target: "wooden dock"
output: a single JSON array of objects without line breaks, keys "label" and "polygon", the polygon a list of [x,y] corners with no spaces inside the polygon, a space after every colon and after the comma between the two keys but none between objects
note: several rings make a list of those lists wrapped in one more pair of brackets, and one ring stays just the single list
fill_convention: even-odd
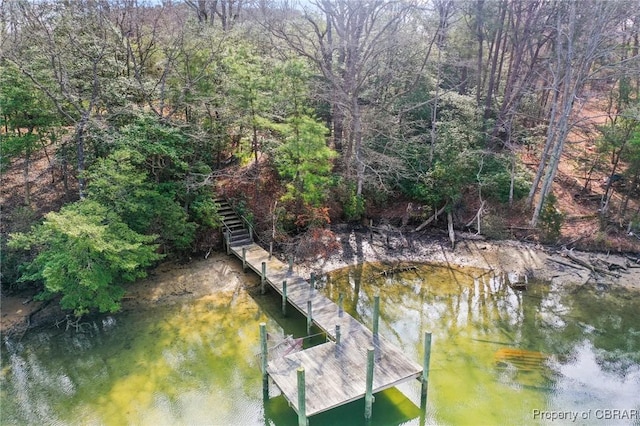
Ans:
[{"label": "wooden dock", "polygon": [[[311,321],[326,333],[330,341],[268,362],[266,371],[300,417],[300,402],[304,403],[301,415],[306,418],[364,397],[367,389],[367,370],[369,349],[373,348],[373,377],[372,392],[375,393],[409,380],[423,377],[423,367],[407,358],[399,349],[371,331],[314,288],[312,284],[291,271],[288,265],[275,258],[255,243],[243,241],[236,244],[228,243],[228,251],[242,260],[244,266],[256,272],[262,279],[262,285],[269,285],[282,295],[285,280],[288,304],[294,307],[309,319],[309,307],[311,307]],[[302,367],[305,373],[304,400],[298,401],[298,370]],[[336,326],[340,328],[339,344],[337,343]]]}]

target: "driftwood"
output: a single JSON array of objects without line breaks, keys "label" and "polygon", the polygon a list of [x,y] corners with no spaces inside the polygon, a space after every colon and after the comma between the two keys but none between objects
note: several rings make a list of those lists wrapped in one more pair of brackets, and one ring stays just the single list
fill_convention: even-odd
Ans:
[{"label": "driftwood", "polygon": [[624,256],[629,260],[637,264],[640,264],[640,258],[635,258],[629,255]]},{"label": "driftwood", "polygon": [[416,232],[420,231],[430,224],[432,222],[437,219],[438,216],[442,214],[447,206],[447,204],[445,204],[442,208],[438,210],[428,219],[420,225],[413,231]]},{"label": "driftwood", "polygon": [[584,267],[595,273],[601,273],[601,274],[613,276],[617,278],[619,277],[619,274],[616,274],[609,271],[596,266],[583,260],[578,258],[571,253],[567,252],[563,254],[575,263]]},{"label": "driftwood", "polygon": [[548,260],[555,262],[561,265],[577,269],[581,269],[579,267],[573,264],[549,257]]}]

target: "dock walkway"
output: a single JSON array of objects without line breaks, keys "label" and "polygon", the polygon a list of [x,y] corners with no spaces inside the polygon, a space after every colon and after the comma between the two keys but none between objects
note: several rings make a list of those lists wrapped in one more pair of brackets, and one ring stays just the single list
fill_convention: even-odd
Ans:
[{"label": "dock walkway", "polygon": [[[245,265],[262,277],[262,262],[266,264],[265,282],[282,295],[283,291],[283,281],[287,281],[287,298],[289,303],[308,318],[308,301],[311,301],[311,316],[314,324],[326,333],[332,341],[270,361],[266,371],[297,413],[298,411],[297,369],[302,366],[305,370],[306,416],[311,416],[364,397],[366,386],[367,348],[374,347],[373,393],[395,386],[407,380],[420,378],[423,367],[406,357],[400,350],[380,336],[376,335],[330,300],[319,292],[307,281],[290,271],[288,265],[275,258],[255,243],[230,246],[230,252],[242,260],[244,251]],[[340,343],[336,345],[336,325],[340,325]]]},{"label": "dock walkway", "polygon": [[[256,272],[261,278],[263,283],[272,287],[282,296],[285,280],[287,303],[295,308],[328,335],[328,342],[272,360],[267,365],[266,370],[300,418],[301,414],[298,397],[298,368],[303,367],[305,374],[303,419],[365,397],[367,389],[367,371],[369,352],[373,347],[373,379],[371,391],[375,393],[409,380],[421,378],[423,367],[407,358],[400,350],[380,336],[375,334],[316,289],[313,284],[294,273],[289,267],[254,242],[251,228],[243,218],[238,218],[231,207],[223,200],[216,200],[220,203],[226,232],[225,240],[228,252],[243,261],[243,266]],[[337,326],[340,330],[339,340],[336,332]]]}]

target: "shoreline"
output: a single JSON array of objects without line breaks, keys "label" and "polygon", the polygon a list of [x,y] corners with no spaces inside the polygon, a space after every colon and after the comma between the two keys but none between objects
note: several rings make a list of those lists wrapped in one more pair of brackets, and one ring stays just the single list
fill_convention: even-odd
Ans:
[{"label": "shoreline", "polygon": [[[471,235],[463,235],[453,251],[448,240],[437,236],[382,237],[355,230],[335,232],[340,248],[325,258],[298,261],[294,268],[299,275],[306,276],[312,272],[322,274],[361,263],[377,262],[391,264],[429,263],[449,266],[478,268],[498,274],[504,274],[511,284],[525,283],[531,280],[547,281],[560,286],[577,286],[592,285],[603,291],[612,290],[640,291],[640,265],[629,265],[631,261],[623,256],[573,251],[557,252],[540,245],[510,240],[500,241],[490,241],[479,239]],[[171,305],[181,301],[203,297],[218,291],[232,290],[240,286],[258,285],[258,275],[243,272],[241,262],[221,252],[215,252],[207,259],[195,259],[186,264],[167,262],[150,271],[148,277],[129,286],[120,311],[140,309],[157,305]],[[50,324],[66,316],[55,302],[47,304],[35,301],[25,292],[14,296],[2,296],[0,333],[6,337],[23,334],[31,329]],[[628,266],[624,269],[608,271],[606,265]],[[182,275],[183,271],[188,271],[188,278]],[[580,265],[570,258],[585,263]],[[593,266],[596,270],[590,270],[587,266]]]},{"label": "shoreline", "polygon": [[[453,266],[478,268],[507,276],[510,282],[514,284],[533,279],[560,285],[595,285],[613,289],[620,288],[631,291],[640,291],[640,264],[634,264],[625,256],[616,254],[594,253],[569,250],[555,250],[541,245],[512,240],[491,241],[479,238],[471,234],[456,234],[460,237],[453,251],[447,238],[435,236],[401,237],[384,237],[374,234],[372,240],[369,233],[352,230],[348,232],[340,232],[336,233],[341,249],[326,258],[306,261],[298,265],[299,269],[307,274],[311,272],[323,273],[364,262],[401,263],[430,263]],[[606,270],[609,265],[627,267],[624,269]],[[590,270],[587,266],[593,266],[595,270]],[[585,264],[576,263],[572,258]]]}]

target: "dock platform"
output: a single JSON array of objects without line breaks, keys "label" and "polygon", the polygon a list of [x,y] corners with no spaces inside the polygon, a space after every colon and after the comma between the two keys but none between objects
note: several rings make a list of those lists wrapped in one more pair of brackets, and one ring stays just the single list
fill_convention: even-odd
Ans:
[{"label": "dock platform", "polygon": [[[266,250],[254,243],[244,242],[236,245],[230,243],[228,251],[242,260],[244,266],[256,272],[263,281],[282,295],[284,281],[286,281],[287,302],[309,319],[308,307],[311,306],[311,318],[314,324],[327,334],[328,342],[269,361],[266,369],[268,374],[296,412],[300,415],[298,397],[298,370],[301,366],[305,370],[304,416],[308,417],[365,397],[367,376],[368,350],[373,347],[374,360],[372,393],[376,393],[412,379],[419,379],[423,372],[422,366],[406,357],[401,351],[378,334],[374,333],[321,293],[309,282],[291,271],[288,265],[270,255]],[[336,343],[336,325],[340,326],[340,342]]]}]

